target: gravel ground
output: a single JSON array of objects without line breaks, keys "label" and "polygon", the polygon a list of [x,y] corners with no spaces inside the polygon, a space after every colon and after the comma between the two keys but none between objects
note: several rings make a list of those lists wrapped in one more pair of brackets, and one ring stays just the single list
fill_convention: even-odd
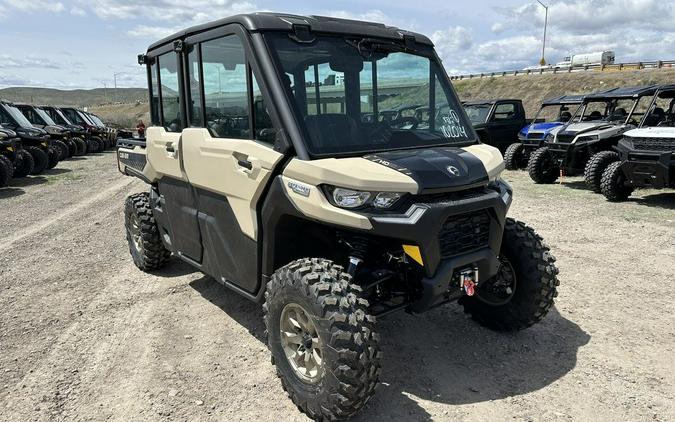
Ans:
[{"label": "gravel ground", "polygon": [[[132,265],[123,232],[122,204],[126,195],[145,189],[140,181],[118,175],[112,152],[65,162],[45,176],[18,180],[15,187],[0,192],[0,421],[112,420],[117,421],[213,420],[302,421],[307,419],[290,403],[275,375],[264,342],[261,309],[176,260],[156,275],[143,274]],[[547,240],[558,259],[561,285],[556,307],[542,323],[521,333],[507,335],[490,332],[467,319],[457,305],[447,305],[417,317],[401,313],[379,320],[385,367],[375,397],[356,420],[445,421],[521,420],[534,421],[675,421],[675,327],[673,316],[675,312],[675,191],[642,191],[630,203],[612,204],[584,189],[580,178],[567,178],[562,185],[535,186],[523,172],[508,172],[505,177],[516,189],[511,215],[530,224]]]}]

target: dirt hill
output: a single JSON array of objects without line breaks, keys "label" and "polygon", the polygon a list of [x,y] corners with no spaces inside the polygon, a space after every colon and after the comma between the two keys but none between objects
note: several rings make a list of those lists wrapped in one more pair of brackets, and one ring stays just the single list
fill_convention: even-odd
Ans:
[{"label": "dirt hill", "polygon": [[40,104],[81,107],[89,107],[102,104],[117,103],[134,103],[138,101],[147,102],[147,90],[142,88],[120,88],[116,89],[110,88],[99,88],[87,90],[64,90],[44,88],[18,87],[12,87],[10,88],[0,89],[0,99],[16,102],[22,102],[34,104]]},{"label": "dirt hill", "polygon": [[669,69],[607,72],[593,71],[560,74],[526,75],[458,80],[452,82],[462,100],[482,100],[496,98],[522,98],[529,118],[537,111],[542,100],[556,96],[572,94],[582,94],[617,87],[675,83],[675,69]]}]

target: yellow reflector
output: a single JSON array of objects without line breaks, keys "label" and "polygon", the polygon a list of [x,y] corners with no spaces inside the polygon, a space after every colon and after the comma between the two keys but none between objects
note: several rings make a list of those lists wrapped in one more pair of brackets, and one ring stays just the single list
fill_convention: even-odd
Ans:
[{"label": "yellow reflector", "polygon": [[14,151],[14,148],[10,146],[6,148],[8,149],[6,150],[10,151]]},{"label": "yellow reflector", "polygon": [[403,249],[405,253],[409,256],[415,261],[421,265],[424,266],[423,260],[422,259],[420,250],[418,246],[408,245],[403,245]]}]

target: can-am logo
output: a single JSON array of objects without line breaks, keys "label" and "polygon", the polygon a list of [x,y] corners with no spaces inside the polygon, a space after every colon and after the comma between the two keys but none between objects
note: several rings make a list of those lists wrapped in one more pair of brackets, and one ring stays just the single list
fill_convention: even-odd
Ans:
[{"label": "can-am logo", "polygon": [[450,175],[455,176],[460,176],[461,172],[460,172],[459,168],[456,167],[451,165],[447,167],[447,171],[448,171]]}]

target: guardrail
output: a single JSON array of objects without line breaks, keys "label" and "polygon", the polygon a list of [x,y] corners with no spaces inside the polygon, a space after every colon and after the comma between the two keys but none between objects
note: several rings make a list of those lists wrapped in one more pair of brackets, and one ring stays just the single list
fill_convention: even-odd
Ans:
[{"label": "guardrail", "polygon": [[602,65],[599,64],[574,67],[554,67],[538,69],[521,70],[517,70],[471,74],[457,75],[450,76],[451,80],[459,80],[479,78],[484,78],[527,75],[553,74],[592,71],[621,71],[647,69],[675,68],[675,60],[663,60],[659,61],[653,61],[631,62]]}]

